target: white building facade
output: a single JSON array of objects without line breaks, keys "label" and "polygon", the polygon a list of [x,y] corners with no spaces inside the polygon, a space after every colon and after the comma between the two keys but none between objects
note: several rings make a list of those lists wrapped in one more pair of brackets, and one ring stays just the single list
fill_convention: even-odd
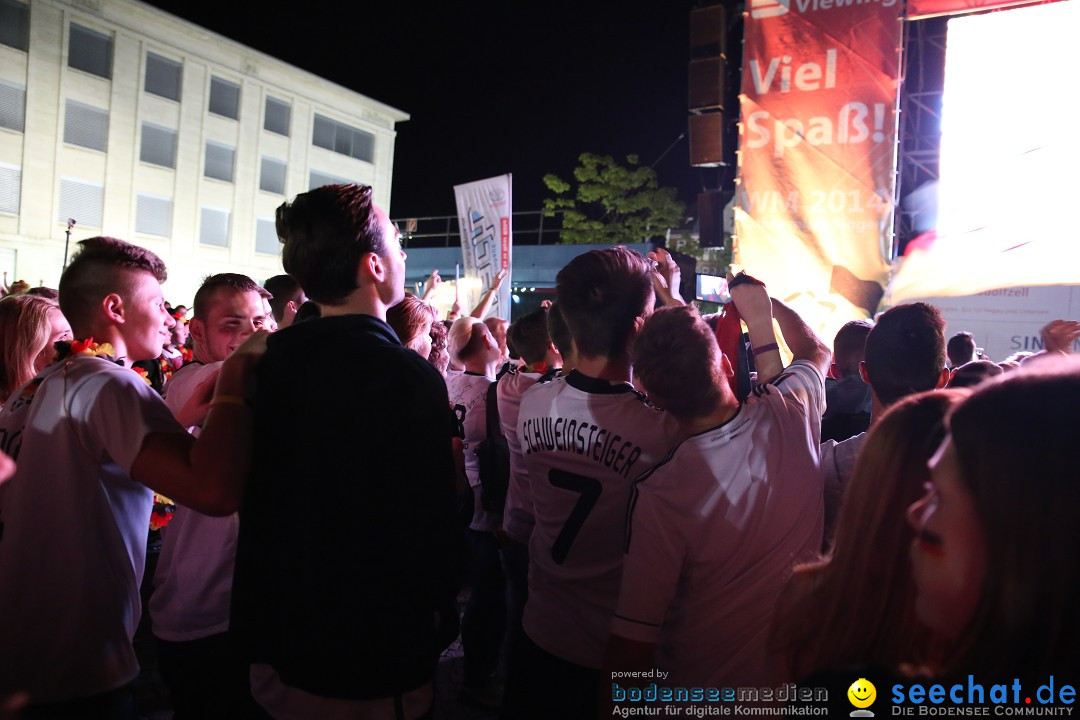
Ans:
[{"label": "white building facade", "polygon": [[225,271],[245,273],[259,282],[282,271],[273,213],[286,198],[333,181],[372,184],[377,204],[389,211],[396,123],[409,119],[404,113],[134,0],[0,0],[0,267],[9,279],[56,287],[64,262],[67,221],[74,220],[69,253],[75,253],[77,239],[108,234],[148,248],[164,258],[170,272],[165,294],[172,303],[189,305],[204,275]]}]

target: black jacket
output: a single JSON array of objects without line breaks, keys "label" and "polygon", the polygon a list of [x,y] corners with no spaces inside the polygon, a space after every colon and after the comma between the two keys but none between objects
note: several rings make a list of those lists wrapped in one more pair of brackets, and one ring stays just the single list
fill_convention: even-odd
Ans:
[{"label": "black jacket", "polygon": [[431,679],[448,624],[456,629],[455,599],[463,539],[455,523],[454,469],[451,454],[452,419],[444,380],[426,360],[404,347],[388,324],[366,314],[313,319],[272,335],[258,374],[253,465],[241,509],[231,628],[249,660],[271,664],[285,683],[320,696],[356,699],[387,697],[411,690]]}]

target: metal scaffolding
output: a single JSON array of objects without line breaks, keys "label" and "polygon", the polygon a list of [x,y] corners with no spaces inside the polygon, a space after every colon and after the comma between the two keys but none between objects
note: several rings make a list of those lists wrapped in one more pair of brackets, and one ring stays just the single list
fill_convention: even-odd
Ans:
[{"label": "metal scaffolding", "polygon": [[899,136],[897,205],[894,247],[902,254],[905,244],[918,234],[915,222],[915,212],[903,202],[911,193],[925,184],[939,179],[942,98],[944,90],[944,76],[947,16],[905,22],[904,62],[900,101],[900,131]]}]

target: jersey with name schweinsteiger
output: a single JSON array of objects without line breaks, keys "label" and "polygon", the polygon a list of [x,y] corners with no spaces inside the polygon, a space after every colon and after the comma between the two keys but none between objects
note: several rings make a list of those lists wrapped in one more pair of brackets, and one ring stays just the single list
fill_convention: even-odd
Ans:
[{"label": "jersey with name schweinsteiger", "polygon": [[535,386],[524,393],[517,425],[522,459],[527,469],[534,501],[535,527],[530,540],[529,596],[524,613],[524,627],[530,638],[549,653],[587,668],[601,665],[618,592],[622,565],[622,542],[632,481],[661,459],[677,439],[677,426],[671,417],[652,406],[630,385],[592,378],[575,371],[564,378]]}]

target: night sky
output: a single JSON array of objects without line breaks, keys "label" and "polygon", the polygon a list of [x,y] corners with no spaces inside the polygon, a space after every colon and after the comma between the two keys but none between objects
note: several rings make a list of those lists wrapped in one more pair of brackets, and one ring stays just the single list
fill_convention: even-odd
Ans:
[{"label": "night sky", "polygon": [[551,171],[568,179],[580,152],[623,156],[636,153],[644,164],[652,164],[675,142],[674,148],[655,165],[662,184],[676,187],[684,202],[692,202],[703,183],[713,184],[715,171],[689,168],[687,138],[675,141],[686,129],[689,11],[695,0],[655,0],[651,2],[598,3],[557,1],[544,3],[476,2],[435,5],[396,1],[349,3],[312,0],[284,5],[151,0],[150,4],[410,114],[412,119],[398,125],[391,210],[395,218],[454,214],[453,185],[508,172],[514,173],[514,210],[537,210],[548,192],[541,181]]}]

